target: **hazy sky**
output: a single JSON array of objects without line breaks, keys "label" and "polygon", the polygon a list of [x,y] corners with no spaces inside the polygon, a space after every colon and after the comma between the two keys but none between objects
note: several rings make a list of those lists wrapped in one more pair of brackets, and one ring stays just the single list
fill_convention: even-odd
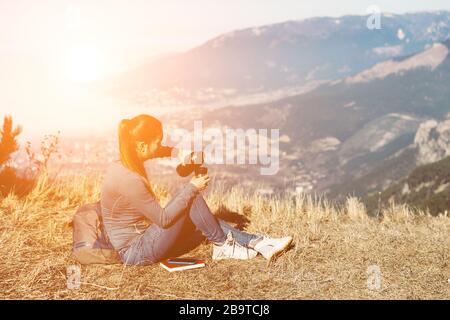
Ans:
[{"label": "hazy sky", "polygon": [[313,0],[309,1],[293,0],[75,0],[0,0],[0,115],[11,114],[25,127],[24,135],[33,130],[46,133],[58,129],[71,129],[80,134],[80,127],[90,128],[84,132],[114,124],[129,109],[106,97],[97,97],[87,89],[92,81],[137,65],[154,55],[170,52],[187,50],[223,33],[237,29],[317,16],[339,16],[349,14],[366,15],[368,7],[376,5],[384,12],[400,13],[427,10],[450,10],[450,0]]}]

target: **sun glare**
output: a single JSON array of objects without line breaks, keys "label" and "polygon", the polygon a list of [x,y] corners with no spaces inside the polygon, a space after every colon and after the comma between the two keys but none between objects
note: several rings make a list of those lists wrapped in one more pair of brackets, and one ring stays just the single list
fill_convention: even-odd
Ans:
[{"label": "sun glare", "polygon": [[79,45],[81,46],[74,47],[69,50],[66,57],[66,74],[69,80],[77,82],[81,82],[86,83],[94,81],[101,77],[104,71],[104,58],[100,50],[94,46],[90,45]]}]

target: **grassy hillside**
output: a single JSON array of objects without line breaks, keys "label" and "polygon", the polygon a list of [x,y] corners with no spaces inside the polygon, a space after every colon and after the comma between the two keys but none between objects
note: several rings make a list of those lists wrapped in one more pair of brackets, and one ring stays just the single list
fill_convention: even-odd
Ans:
[{"label": "grassy hillside", "polygon": [[348,195],[363,197],[385,189],[395,181],[399,181],[409,174],[415,167],[415,159],[417,151],[413,148],[406,147],[402,150],[393,156],[387,157],[383,160],[381,160],[372,154],[365,157],[364,162],[358,166],[351,163],[347,164],[346,172],[364,172],[362,167],[365,166],[367,173],[353,179],[349,173],[345,178],[341,178],[344,182],[333,185],[327,190],[327,196],[331,199],[339,200]]},{"label": "grassy hillside", "polygon": [[[431,214],[435,215],[440,213],[444,213],[450,209],[450,156],[439,161],[417,167],[404,179],[397,183],[392,185],[380,194],[381,203],[385,204],[392,200],[397,202],[406,203],[416,208],[423,210],[428,210]],[[379,195],[374,195],[366,200],[369,209],[376,208],[379,200]]]},{"label": "grassy hillside", "polygon": [[[251,194],[240,188],[227,189],[212,186],[206,201],[216,213],[221,207],[245,215],[250,219],[249,230],[277,236],[288,234],[294,236],[295,246],[268,267],[261,256],[249,261],[211,261],[211,245],[204,243],[191,254],[207,259],[207,268],[171,274],[156,265],[150,266],[95,265],[81,267],[81,288],[69,290],[66,285],[66,267],[75,264],[70,254],[72,237],[70,223],[72,215],[78,204],[98,200],[101,177],[93,172],[83,176],[52,179],[42,176],[32,193],[25,199],[18,199],[11,195],[0,200],[0,297],[6,299],[30,298],[35,299],[216,299],[246,298],[250,299],[361,298],[393,298],[422,299],[427,298],[448,299],[450,295],[450,236],[450,218],[446,216],[413,215],[407,207],[393,205],[386,209],[382,219],[368,218],[363,205],[355,198],[348,199],[345,206],[339,207],[319,197],[307,196],[267,198]],[[380,290],[369,290],[367,286],[367,268],[375,264],[381,269],[382,281]],[[162,186],[156,189],[164,204],[169,196]]]}]

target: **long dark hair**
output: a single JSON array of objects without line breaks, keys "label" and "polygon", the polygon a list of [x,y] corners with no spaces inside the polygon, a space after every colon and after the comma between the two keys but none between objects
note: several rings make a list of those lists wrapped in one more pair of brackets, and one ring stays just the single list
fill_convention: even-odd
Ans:
[{"label": "long dark hair", "polygon": [[163,134],[162,123],[157,119],[149,115],[142,114],[130,119],[125,119],[121,120],[118,131],[120,159],[123,165],[130,170],[140,175],[143,179],[148,191],[153,194],[152,189],[145,170],[144,163],[138,159],[136,152],[136,141],[152,142]]}]

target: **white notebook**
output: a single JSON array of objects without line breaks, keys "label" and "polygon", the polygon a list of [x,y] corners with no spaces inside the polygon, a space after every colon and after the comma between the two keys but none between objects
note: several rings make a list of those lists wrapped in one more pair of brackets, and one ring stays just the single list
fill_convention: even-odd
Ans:
[{"label": "white notebook", "polygon": [[160,266],[170,272],[180,271],[199,268],[205,267],[205,263],[204,260],[197,259],[193,258],[170,258],[160,262]]}]

